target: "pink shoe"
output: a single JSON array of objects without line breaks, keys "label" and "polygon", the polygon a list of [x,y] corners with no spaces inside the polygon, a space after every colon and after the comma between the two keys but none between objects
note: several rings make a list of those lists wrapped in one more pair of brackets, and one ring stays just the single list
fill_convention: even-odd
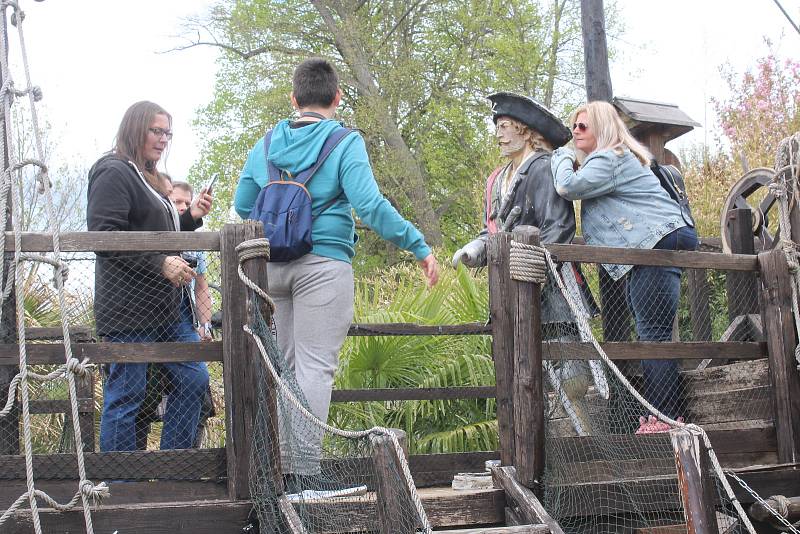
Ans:
[{"label": "pink shoe", "polygon": [[671,428],[668,424],[658,420],[655,416],[649,415],[647,419],[640,415],[640,428],[634,434],[648,434],[668,432]]}]

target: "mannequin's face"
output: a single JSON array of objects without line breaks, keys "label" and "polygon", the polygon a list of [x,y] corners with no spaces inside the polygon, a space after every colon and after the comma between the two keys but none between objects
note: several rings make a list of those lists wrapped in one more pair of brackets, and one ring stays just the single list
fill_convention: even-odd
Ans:
[{"label": "mannequin's face", "polygon": [[527,135],[525,135],[526,128],[523,124],[509,117],[502,116],[498,118],[496,125],[496,137],[501,154],[507,158],[512,158],[527,148]]}]

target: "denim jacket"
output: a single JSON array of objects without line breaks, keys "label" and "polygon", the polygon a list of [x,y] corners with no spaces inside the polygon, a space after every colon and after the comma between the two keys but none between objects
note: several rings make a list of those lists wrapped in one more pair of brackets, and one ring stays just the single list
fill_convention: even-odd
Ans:
[{"label": "denim jacket", "polygon": [[[556,192],[567,200],[581,200],[581,224],[583,236],[588,245],[625,248],[651,249],[666,235],[685,225],[678,204],[670,198],[650,169],[642,165],[635,155],[626,148],[620,156],[611,149],[595,151],[588,156],[578,171],[573,171],[574,152],[566,148],[560,148],[554,152],[551,162]],[[631,265],[604,264],[603,266],[613,279],[618,280],[631,269]]]}]

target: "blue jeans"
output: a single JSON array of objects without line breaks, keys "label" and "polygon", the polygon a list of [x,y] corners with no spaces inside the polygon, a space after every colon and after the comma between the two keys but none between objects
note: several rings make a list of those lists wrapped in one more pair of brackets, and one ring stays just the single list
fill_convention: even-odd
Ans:
[{"label": "blue jeans", "polygon": [[[627,283],[627,300],[634,317],[637,334],[640,341],[670,341],[680,296],[680,282],[682,269],[675,267],[643,266],[634,266],[629,273]],[[673,419],[684,414],[685,409],[684,402],[683,385],[680,376],[677,360],[652,360],[642,360],[645,398],[661,412]],[[672,250],[695,250],[699,242],[694,228],[683,227],[672,232],[663,238],[655,245],[653,249]]]},{"label": "blue jeans", "polygon": [[[100,451],[125,451],[137,449],[136,429],[136,417],[140,407],[145,398],[147,382],[147,363],[116,363],[110,365],[110,370],[104,384],[104,403],[100,429]],[[167,402],[161,439],[161,449],[173,449],[190,448],[194,442],[200,416],[201,403],[209,382],[208,370],[204,362],[161,363],[169,376],[171,387]],[[199,337],[193,326],[190,313],[188,321],[182,305],[180,323],[147,329],[122,332],[107,336],[108,341],[123,343],[150,342],[184,342],[199,341]]]}]

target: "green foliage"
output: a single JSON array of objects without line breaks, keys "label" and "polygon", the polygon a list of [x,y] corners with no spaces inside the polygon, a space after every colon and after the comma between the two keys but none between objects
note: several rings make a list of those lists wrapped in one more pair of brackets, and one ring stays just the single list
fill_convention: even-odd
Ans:
[{"label": "green foliage", "polygon": [[[494,371],[489,338],[482,336],[403,336],[369,337],[349,337],[343,349],[336,384],[337,389],[417,387],[428,388],[490,385],[494,383]],[[481,400],[446,400],[399,402],[343,403],[332,406],[330,418],[337,425],[346,428],[366,428],[377,425],[401,428],[408,433],[412,452],[450,452],[468,450],[494,450],[497,445],[494,399]],[[444,272],[439,285],[432,289],[423,288],[419,275],[406,266],[397,266],[373,277],[364,279],[358,283],[356,295],[356,322],[372,323],[411,322],[422,324],[455,324],[465,322],[483,321],[487,318],[488,294],[485,280],[473,277],[465,268]]]},{"label": "green foliage", "polygon": [[[553,107],[560,111],[581,99],[582,65],[578,3],[574,0],[510,0],[341,2],[320,2],[330,7],[335,20],[343,29],[340,34],[331,33],[312,4],[299,0],[242,0],[219,3],[204,26],[223,47],[214,100],[200,112],[196,125],[206,135],[200,161],[192,170],[192,179],[199,183],[211,172],[221,171],[225,179],[217,191],[217,207],[212,217],[212,228],[226,220],[238,173],[249,149],[272,124],[291,114],[288,97],[293,66],[313,54],[330,59],[339,69],[344,96],[340,117],[363,130],[376,176],[384,194],[412,221],[421,215],[409,196],[409,169],[396,156],[396,148],[386,139],[386,121],[391,121],[423,172],[426,191],[442,231],[446,250],[451,252],[479,232],[480,192],[486,175],[499,161],[488,127],[489,108],[484,95],[499,90],[517,91],[544,100],[551,98]],[[396,252],[363,231],[355,266],[360,273],[397,261]],[[345,43],[356,43],[364,62],[355,61]]]}]

